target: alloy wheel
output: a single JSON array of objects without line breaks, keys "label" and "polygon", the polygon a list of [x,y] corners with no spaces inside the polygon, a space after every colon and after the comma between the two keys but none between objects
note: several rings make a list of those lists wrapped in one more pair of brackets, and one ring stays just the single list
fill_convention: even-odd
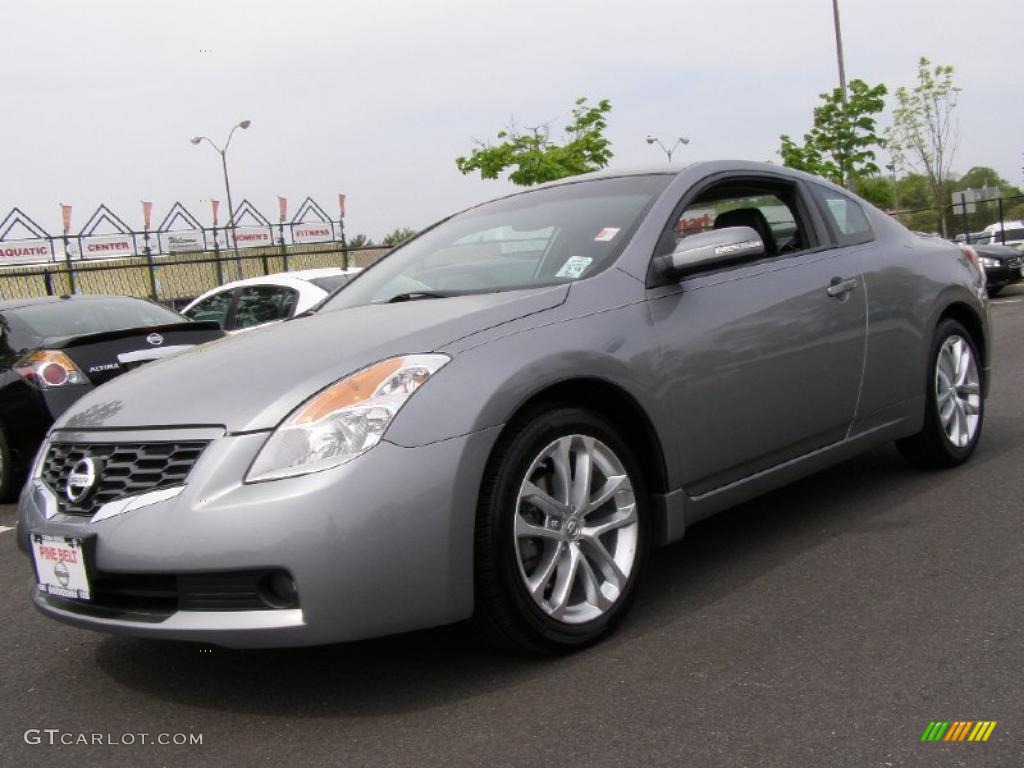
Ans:
[{"label": "alloy wheel", "polygon": [[544,448],[531,463],[520,489],[514,519],[515,548],[520,574],[528,593],[539,607],[552,618],[572,625],[596,619],[611,609],[625,589],[637,557],[639,526],[633,485],[623,463],[607,445],[588,435],[574,434],[561,437]]},{"label": "alloy wheel", "polygon": [[935,369],[935,383],[936,401],[940,422],[947,437],[954,446],[962,448],[970,444],[977,434],[981,409],[980,375],[970,346],[962,336],[954,334],[947,337],[938,353]]}]

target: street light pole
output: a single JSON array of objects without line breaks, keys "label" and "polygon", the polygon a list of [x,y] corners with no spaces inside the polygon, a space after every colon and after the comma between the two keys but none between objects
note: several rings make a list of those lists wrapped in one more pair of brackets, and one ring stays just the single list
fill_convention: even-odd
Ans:
[{"label": "street light pole", "polygon": [[[229,211],[229,219],[232,235],[232,243],[239,277],[241,277],[241,263],[236,234],[235,210],[232,199],[226,155],[235,131],[239,128],[246,129],[251,125],[251,120],[246,119],[235,125],[229,133],[223,149],[207,137],[203,136],[194,137],[190,140],[193,145],[197,145],[204,141],[210,144],[221,156],[225,187]],[[216,240],[216,229],[213,236]]]},{"label": "street light pole", "polygon": [[[839,76],[841,96],[844,112],[846,112],[848,107],[847,84],[846,79],[841,30],[838,0],[832,0]],[[847,189],[852,189],[852,182],[848,168],[842,168],[843,184]]]},{"label": "street light pole", "polygon": [[668,162],[671,163],[673,154],[677,147],[689,144],[689,139],[684,137],[679,137],[675,143],[671,148],[667,148],[661,141],[660,139],[652,135],[648,135],[645,140],[650,145],[657,144],[664,151],[667,156]]}]

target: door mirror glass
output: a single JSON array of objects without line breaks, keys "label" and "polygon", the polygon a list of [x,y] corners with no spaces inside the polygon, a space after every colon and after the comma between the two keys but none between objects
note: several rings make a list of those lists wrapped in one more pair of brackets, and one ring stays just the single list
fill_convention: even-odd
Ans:
[{"label": "door mirror glass", "polygon": [[701,270],[757,259],[765,256],[765,246],[757,231],[750,227],[738,226],[704,232],[688,236],[679,241],[672,253],[658,258],[656,264],[658,271],[676,278]]}]

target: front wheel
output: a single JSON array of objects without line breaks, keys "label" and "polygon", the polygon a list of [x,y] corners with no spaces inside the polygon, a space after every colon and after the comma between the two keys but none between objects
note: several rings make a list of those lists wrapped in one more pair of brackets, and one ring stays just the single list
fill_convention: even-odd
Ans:
[{"label": "front wheel", "polygon": [[936,330],[930,357],[925,423],[920,433],[897,443],[900,450],[911,463],[925,468],[946,468],[956,466],[967,460],[973,452],[980,438],[984,415],[984,405],[979,357],[973,339],[960,323],[948,319],[941,322]]},{"label": "front wheel", "polygon": [[478,510],[476,538],[476,621],[487,637],[502,647],[548,653],[563,652],[589,645],[609,632],[627,611],[647,554],[650,524],[643,478],[631,450],[606,421],[589,411],[572,407],[559,407],[537,412],[509,428],[497,447],[486,472]]}]

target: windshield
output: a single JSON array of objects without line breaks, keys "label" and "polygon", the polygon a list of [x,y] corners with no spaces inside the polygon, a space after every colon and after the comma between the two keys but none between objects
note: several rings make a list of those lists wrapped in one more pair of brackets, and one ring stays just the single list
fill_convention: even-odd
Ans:
[{"label": "windshield", "polygon": [[997,230],[989,236],[988,244],[1000,244],[1004,241],[1017,241],[1024,240],[1024,228],[1014,228],[1012,229],[1006,229],[1001,232]]},{"label": "windshield", "polygon": [[670,181],[671,175],[644,175],[584,181],[533,191],[488,203],[450,218],[394,252],[363,273],[323,305],[319,311],[331,311],[364,304],[535,287],[568,282],[592,276],[612,263],[622,250],[649,206]]},{"label": "windshield", "polygon": [[24,306],[10,313],[18,323],[33,335],[40,338],[74,336],[98,332],[185,322],[185,318],[173,311],[148,301],[138,299],[113,297],[102,299],[72,300]]}]

